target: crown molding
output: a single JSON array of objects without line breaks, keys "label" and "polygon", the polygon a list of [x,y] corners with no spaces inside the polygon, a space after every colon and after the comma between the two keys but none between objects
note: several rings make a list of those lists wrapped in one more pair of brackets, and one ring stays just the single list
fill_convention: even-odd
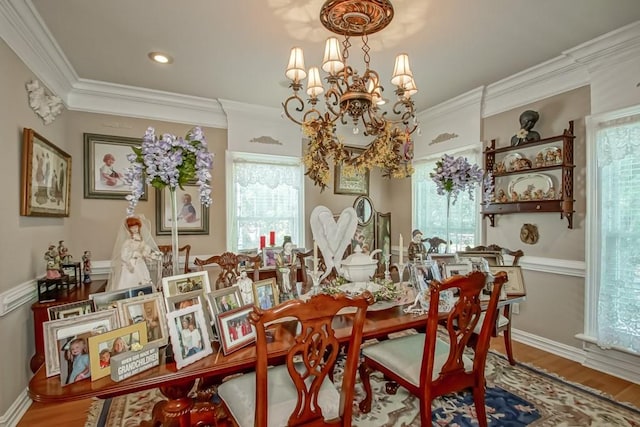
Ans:
[{"label": "crown molding", "polygon": [[612,62],[621,62],[640,55],[640,20],[591,40],[566,51],[563,53],[573,58],[573,60],[592,69],[608,65]]},{"label": "crown molding", "polygon": [[128,86],[93,80],[79,79],[73,85],[73,89],[68,96],[68,109],[88,112],[149,119],[190,124],[218,128],[227,128],[227,119],[218,101],[213,99],[185,95],[137,87]]},{"label": "crown molding", "polygon": [[63,53],[60,47],[41,19],[30,0],[5,0],[0,2],[0,36],[33,73],[46,85],[48,89],[58,96],[66,103],[66,97],[72,88],[72,83],[78,79],[77,74]]}]

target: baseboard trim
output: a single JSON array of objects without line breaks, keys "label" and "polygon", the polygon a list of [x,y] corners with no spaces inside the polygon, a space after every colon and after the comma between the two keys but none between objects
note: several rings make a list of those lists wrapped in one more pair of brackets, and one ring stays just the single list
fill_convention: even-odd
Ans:
[{"label": "baseboard trim", "polygon": [[584,366],[622,379],[633,383],[640,384],[640,372],[637,367],[637,362],[630,362],[628,353],[624,359],[620,357],[615,353],[609,351],[606,355],[603,350],[599,352],[592,349],[582,349],[570,346],[560,343],[520,330],[512,329],[512,338],[513,340],[547,352],[579,363]]},{"label": "baseboard trim", "polygon": [[21,419],[28,409],[31,406],[32,402],[27,393],[27,389],[24,389],[20,394],[5,413],[0,418],[0,427],[15,427]]}]

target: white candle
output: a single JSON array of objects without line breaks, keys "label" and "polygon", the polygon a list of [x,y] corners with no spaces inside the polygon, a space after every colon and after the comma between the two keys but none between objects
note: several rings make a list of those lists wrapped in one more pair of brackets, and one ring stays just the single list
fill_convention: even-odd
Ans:
[{"label": "white candle", "polygon": [[401,233],[399,236],[399,264],[403,264],[403,237]]},{"label": "white candle", "polygon": [[314,239],[313,246],[313,262],[314,274],[317,274],[318,270],[318,247],[316,242]]}]

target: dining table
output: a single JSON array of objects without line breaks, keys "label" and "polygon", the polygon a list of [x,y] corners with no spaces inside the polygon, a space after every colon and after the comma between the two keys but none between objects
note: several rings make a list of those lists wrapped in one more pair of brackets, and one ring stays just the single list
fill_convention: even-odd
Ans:
[{"label": "dining table", "polygon": [[[59,403],[95,397],[105,399],[140,391],[158,388],[166,399],[156,404],[153,410],[151,420],[143,422],[142,426],[177,426],[208,425],[225,426],[229,422],[224,411],[213,397],[215,386],[229,376],[253,370],[256,362],[255,343],[225,355],[221,350],[218,342],[212,342],[213,353],[180,369],[166,354],[165,348],[160,350],[160,364],[119,382],[114,381],[108,376],[94,381],[84,380],[63,386],[57,376],[47,378],[44,367],[38,370],[29,382],[28,393],[32,400],[45,403]],[[409,290],[393,301],[376,302],[369,307],[363,330],[363,342],[374,339],[386,339],[388,335],[409,329],[424,330],[427,316],[423,313],[410,312],[406,309],[414,300]],[[273,341],[267,344],[270,364],[282,364],[287,352],[295,338],[296,322],[283,322],[271,326]],[[341,342],[347,342],[350,335],[353,319],[352,313],[339,314],[332,320],[336,338]],[[499,307],[521,302],[525,297],[508,297],[500,301]],[[444,318],[448,313],[440,313]]]}]

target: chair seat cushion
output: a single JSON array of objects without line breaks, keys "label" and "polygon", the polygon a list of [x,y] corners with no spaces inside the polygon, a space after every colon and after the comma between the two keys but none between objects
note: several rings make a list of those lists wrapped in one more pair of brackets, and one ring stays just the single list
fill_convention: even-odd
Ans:
[{"label": "chair seat cushion", "polygon": [[[483,323],[486,316],[486,312],[482,312],[478,322],[475,328],[474,329],[474,333],[479,334],[480,334]],[[498,328],[501,328],[509,324],[509,319],[500,313],[498,316]]]},{"label": "chair seat cushion", "polygon": [[[296,406],[298,397],[296,388],[285,365],[270,367],[268,374],[268,426],[280,427],[288,424],[289,418]],[[231,379],[218,386],[218,394],[225,403],[240,427],[254,427],[256,393],[255,386],[255,371]],[[340,394],[331,381],[326,377],[319,391],[318,403],[326,420],[339,418],[339,410]],[[299,370],[303,369],[301,364]]]},{"label": "chair seat cushion", "polygon": [[[419,383],[425,337],[425,333],[420,333],[399,338],[386,340],[363,348],[361,353],[368,358],[378,363],[396,373],[405,380],[418,387]],[[446,361],[449,353],[449,344],[440,339],[436,339],[435,359],[432,380],[438,377],[442,367]],[[471,371],[473,364],[472,360],[463,354],[463,359],[465,370]]]}]

